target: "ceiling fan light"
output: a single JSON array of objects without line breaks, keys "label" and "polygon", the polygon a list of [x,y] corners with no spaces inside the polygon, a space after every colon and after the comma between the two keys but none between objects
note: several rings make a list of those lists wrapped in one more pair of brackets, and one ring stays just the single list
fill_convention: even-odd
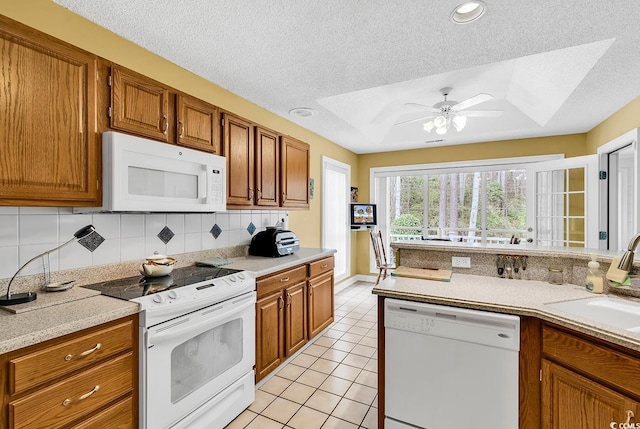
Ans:
[{"label": "ceiling fan light", "polygon": [[430,121],[423,124],[423,126],[424,130],[430,133],[435,127],[435,126],[433,122],[434,121]]},{"label": "ceiling fan light", "polygon": [[464,116],[460,115],[461,116],[455,116],[452,121],[453,124],[457,131],[460,132],[466,126],[467,118],[468,117]]},{"label": "ceiling fan light", "polygon": [[440,135],[442,135],[446,134],[447,130],[445,127],[437,127],[436,129],[436,133]]},{"label": "ceiling fan light", "polygon": [[440,115],[441,116],[436,117],[433,122],[435,126],[436,127],[438,128],[445,127],[446,123],[446,119],[444,116]]}]

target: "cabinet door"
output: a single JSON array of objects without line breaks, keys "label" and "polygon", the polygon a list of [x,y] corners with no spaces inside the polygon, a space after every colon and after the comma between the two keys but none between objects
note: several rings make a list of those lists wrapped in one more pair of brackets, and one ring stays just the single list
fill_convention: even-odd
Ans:
[{"label": "cabinet door", "polygon": [[223,122],[224,130],[224,155],[227,159],[227,193],[227,206],[245,207],[253,205],[254,191],[253,187],[254,179],[254,150],[252,124],[247,121],[225,113]]},{"label": "cabinet door", "polygon": [[315,336],[332,323],[334,318],[334,284],[333,271],[314,278],[309,279],[308,284],[309,306],[308,316],[309,324],[309,339]]},{"label": "cabinet door", "polygon": [[111,428],[114,429],[126,429],[136,427],[137,422],[135,418],[133,397],[129,396],[104,410],[92,416],[88,419],[72,427],[71,429]]},{"label": "cabinet door", "polygon": [[275,133],[260,127],[256,127],[255,158],[255,169],[256,173],[255,182],[255,205],[277,207],[278,205],[279,183],[279,136]]},{"label": "cabinet door", "polygon": [[256,304],[256,381],[261,379],[283,362],[283,345],[284,323],[283,311],[284,309],[284,301],[281,290],[258,300]]},{"label": "cabinet door", "polygon": [[218,125],[218,109],[215,107],[197,99],[181,95],[177,95],[176,99],[177,139],[177,144],[217,154],[221,154],[220,147]]},{"label": "cabinet door", "polygon": [[288,208],[309,208],[309,146],[305,143],[300,142],[289,137],[283,137],[281,147],[281,206]]},{"label": "cabinet door", "polygon": [[285,354],[287,357],[291,355],[301,348],[307,341],[307,315],[306,282],[303,282],[287,288],[284,292],[286,314],[285,321]]},{"label": "cabinet door", "polygon": [[126,71],[118,67],[112,67],[111,82],[111,107],[110,111],[112,128],[125,131],[163,141],[169,141],[168,136],[169,122],[168,118],[169,94],[168,89],[143,76]]},{"label": "cabinet door", "polygon": [[[622,427],[621,423],[627,422],[629,417],[628,411],[640,419],[638,412],[640,408],[636,402],[595,382],[551,362],[543,358],[542,365],[543,376],[542,393],[542,429],[599,429],[612,427]],[[631,423],[639,420],[631,419]],[[615,426],[611,424],[615,422]]]},{"label": "cabinet door", "polygon": [[0,16],[0,48],[2,65],[0,72],[0,205],[85,206],[98,205],[100,197],[98,178],[99,158],[99,137],[96,132],[96,111],[95,107],[97,68],[97,57],[10,20]]}]

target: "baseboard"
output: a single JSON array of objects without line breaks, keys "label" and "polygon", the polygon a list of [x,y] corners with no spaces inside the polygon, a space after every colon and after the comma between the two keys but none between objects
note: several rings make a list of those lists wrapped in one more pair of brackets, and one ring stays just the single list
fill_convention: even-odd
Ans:
[{"label": "baseboard", "polygon": [[375,283],[377,276],[375,275],[372,276],[368,275],[360,275],[360,274],[348,278],[343,280],[334,286],[334,293],[338,293],[343,290],[349,286],[354,284],[359,281],[363,281]]}]

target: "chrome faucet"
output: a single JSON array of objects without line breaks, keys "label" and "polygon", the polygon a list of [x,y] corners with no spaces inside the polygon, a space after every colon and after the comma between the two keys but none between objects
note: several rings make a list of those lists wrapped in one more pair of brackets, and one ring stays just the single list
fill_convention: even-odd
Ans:
[{"label": "chrome faucet", "polygon": [[640,242],[640,233],[637,233],[631,240],[626,251],[625,251],[618,264],[618,268],[625,271],[630,272],[632,268],[634,257],[634,252]]}]

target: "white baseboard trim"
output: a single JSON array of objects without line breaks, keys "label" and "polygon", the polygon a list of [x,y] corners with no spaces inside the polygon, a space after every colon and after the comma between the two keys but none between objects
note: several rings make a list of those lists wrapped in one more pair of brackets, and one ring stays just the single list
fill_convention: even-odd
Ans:
[{"label": "white baseboard trim", "polygon": [[375,283],[377,276],[375,275],[372,276],[368,275],[355,275],[344,280],[334,286],[334,294],[339,292],[343,290],[349,286],[359,281],[364,281],[371,282]]}]

